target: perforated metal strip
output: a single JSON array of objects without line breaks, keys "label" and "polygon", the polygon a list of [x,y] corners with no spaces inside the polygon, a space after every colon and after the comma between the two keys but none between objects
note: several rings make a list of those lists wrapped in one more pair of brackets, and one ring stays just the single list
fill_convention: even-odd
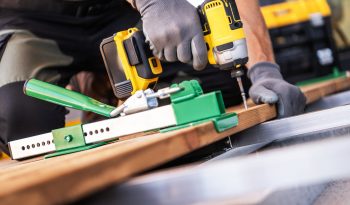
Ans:
[{"label": "perforated metal strip", "polygon": [[[176,125],[176,120],[173,109],[171,105],[161,107],[146,111],[122,117],[102,121],[88,124],[82,126],[86,143],[89,144],[104,141],[112,140],[122,136],[155,129],[163,128]],[[53,139],[52,133],[48,133],[10,142],[9,146],[12,158],[15,159],[20,159],[34,156],[52,152],[56,150]]]},{"label": "perforated metal strip", "polygon": [[47,134],[43,134],[14,141],[9,142],[9,146],[12,158],[15,159],[20,159],[24,158],[38,155],[55,151],[56,150],[53,139],[52,133],[45,133]]},{"label": "perforated metal strip", "polygon": [[171,105],[167,105],[147,111],[142,112],[126,116],[98,122],[83,125],[83,129],[86,143],[92,143],[111,140],[119,137],[135,133],[167,127],[176,125],[176,120],[173,109]]}]

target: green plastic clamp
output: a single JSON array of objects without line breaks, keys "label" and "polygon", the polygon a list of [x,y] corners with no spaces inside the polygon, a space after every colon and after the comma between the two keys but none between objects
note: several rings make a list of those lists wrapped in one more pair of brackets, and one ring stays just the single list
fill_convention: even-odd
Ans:
[{"label": "green plastic clamp", "polygon": [[213,123],[216,130],[219,133],[223,132],[234,127],[238,125],[238,117],[236,113],[227,113],[229,114],[224,114],[218,117],[202,120],[195,122],[177,126],[167,128],[163,129],[160,130],[161,133],[165,133],[168,132],[185,128],[198,125],[201,124],[211,121]]},{"label": "green plastic clamp", "polygon": [[91,145],[86,145],[85,139],[83,133],[82,126],[80,125],[75,125],[77,126],[73,126],[54,130],[52,132],[53,137],[56,150],[56,152],[51,154],[46,155],[45,158],[49,158],[63,155],[90,149],[107,144],[104,142],[100,143]]},{"label": "green plastic clamp", "polygon": [[211,92],[206,94],[204,94],[199,82],[195,80],[185,81],[179,84],[172,85],[172,87],[181,87],[184,89],[182,91],[172,94],[171,95],[171,99],[172,105],[177,122],[177,126],[161,130],[161,132],[166,132],[187,127],[200,124],[205,122],[212,121],[214,124],[217,131],[221,132],[231,128],[238,125],[238,116],[234,113],[226,114],[225,107],[222,95],[220,91]]},{"label": "green plastic clamp", "polygon": [[85,140],[83,133],[82,126],[80,125],[75,125],[77,126],[73,126],[54,130],[52,132],[56,149],[58,151],[64,150],[77,147],[84,146],[86,145]]},{"label": "green plastic clamp", "polygon": [[105,142],[102,142],[100,143],[90,145],[87,145],[82,147],[70,148],[72,149],[58,151],[47,155],[45,155],[45,159],[51,158],[64,155],[73,153],[87,150],[102,146],[108,144]]}]

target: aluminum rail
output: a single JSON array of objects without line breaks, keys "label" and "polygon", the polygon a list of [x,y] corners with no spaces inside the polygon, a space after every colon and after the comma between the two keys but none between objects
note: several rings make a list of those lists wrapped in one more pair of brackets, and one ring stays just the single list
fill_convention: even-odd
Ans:
[{"label": "aluminum rail", "polygon": [[276,141],[285,140],[291,138],[295,138],[299,136],[305,136],[306,134],[310,134],[331,129],[346,127],[350,126],[350,105],[346,105],[330,109],[301,115],[272,121],[263,123],[252,128],[244,131],[233,136],[231,139],[233,147],[240,147],[257,144],[264,144]]},{"label": "aluminum rail", "polygon": [[309,143],[292,147],[277,150],[267,151],[257,155],[253,155],[210,163],[204,165],[187,167],[138,177],[118,186],[110,187],[102,193],[98,194],[101,197],[91,197],[84,200],[83,204],[95,204],[102,196],[105,203],[127,204],[150,204],[154,205],[201,204],[230,204],[240,197],[248,196],[268,190],[288,189],[297,186],[305,186],[339,180],[350,179],[350,165],[349,161],[350,149],[350,137],[345,138],[341,138]]}]

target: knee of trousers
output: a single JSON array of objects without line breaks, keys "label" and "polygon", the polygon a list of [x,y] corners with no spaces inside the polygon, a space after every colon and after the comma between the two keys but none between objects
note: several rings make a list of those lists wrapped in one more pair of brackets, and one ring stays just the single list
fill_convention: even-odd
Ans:
[{"label": "knee of trousers", "polygon": [[[53,40],[40,38],[25,30],[20,30],[12,32],[10,37],[5,37],[10,35],[0,35],[0,37],[3,37],[5,42],[2,43],[0,66],[0,87],[13,82],[24,81],[30,78],[37,78],[37,79],[53,83],[58,83],[61,78],[62,78],[60,72],[71,65],[73,58],[62,53],[57,43]],[[0,31],[0,33],[4,31]]]},{"label": "knee of trousers", "polygon": [[49,132],[53,130],[64,126],[65,120],[65,115],[66,111],[64,107],[41,101],[25,95],[23,92],[24,81],[23,81],[3,85],[5,86],[0,87],[0,145],[1,144],[0,148],[8,154],[7,143],[11,141],[28,137]]}]

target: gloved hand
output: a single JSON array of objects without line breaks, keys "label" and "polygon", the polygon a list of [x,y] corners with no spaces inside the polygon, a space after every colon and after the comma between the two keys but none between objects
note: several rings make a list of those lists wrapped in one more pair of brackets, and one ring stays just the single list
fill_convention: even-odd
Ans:
[{"label": "gloved hand", "polygon": [[306,102],[306,98],[299,88],[286,82],[283,78],[280,72],[279,66],[275,64],[267,62],[263,62],[255,64],[252,68],[248,70],[248,76],[252,82],[252,86],[249,91],[250,96],[254,102],[254,103],[259,104],[264,103],[273,104],[277,102],[278,114],[278,118],[286,117],[299,114],[303,112],[305,107]]},{"label": "gloved hand", "polygon": [[196,8],[190,4],[187,0],[135,0],[134,5],[142,16],[143,24],[143,30],[147,42],[149,43],[154,55],[160,59],[170,62],[180,61],[184,63],[191,63],[196,70],[200,70],[204,69],[207,63],[207,49],[203,38],[203,34],[199,17]]}]

